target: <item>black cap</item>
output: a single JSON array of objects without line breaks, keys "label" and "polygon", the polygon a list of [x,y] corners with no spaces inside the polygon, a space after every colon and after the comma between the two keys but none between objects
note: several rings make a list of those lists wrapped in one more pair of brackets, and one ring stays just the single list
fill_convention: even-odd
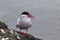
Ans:
[{"label": "black cap", "polygon": [[25,11],[20,14],[22,15],[29,15],[29,12]]}]

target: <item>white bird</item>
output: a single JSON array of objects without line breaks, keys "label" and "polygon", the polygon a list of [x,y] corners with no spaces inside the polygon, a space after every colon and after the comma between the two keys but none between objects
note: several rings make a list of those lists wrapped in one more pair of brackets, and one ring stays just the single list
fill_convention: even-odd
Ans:
[{"label": "white bird", "polygon": [[20,33],[23,33],[21,31],[22,29],[26,30],[26,35],[28,31],[28,28],[32,27],[31,18],[33,18],[33,17],[30,13],[26,12],[21,13],[21,15],[22,16],[18,17],[17,22],[17,26],[15,27],[20,28]]}]

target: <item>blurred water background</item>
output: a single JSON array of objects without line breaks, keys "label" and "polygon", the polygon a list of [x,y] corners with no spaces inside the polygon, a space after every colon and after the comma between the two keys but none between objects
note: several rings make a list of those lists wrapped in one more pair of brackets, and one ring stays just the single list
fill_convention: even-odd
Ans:
[{"label": "blurred water background", "polygon": [[35,16],[35,17],[32,21],[33,25],[31,26],[34,26],[29,29],[29,33],[35,36],[36,37],[40,38],[44,40],[60,40],[60,0],[0,0],[0,20],[6,23],[10,29],[19,30],[14,26],[16,26],[16,22],[17,18],[20,14],[21,13],[24,11],[29,11],[27,12],[33,13],[31,14]]}]

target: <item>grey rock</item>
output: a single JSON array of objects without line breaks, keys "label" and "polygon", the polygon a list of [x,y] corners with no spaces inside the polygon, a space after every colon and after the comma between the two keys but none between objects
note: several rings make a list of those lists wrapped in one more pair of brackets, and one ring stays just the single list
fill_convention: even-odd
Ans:
[{"label": "grey rock", "polygon": [[43,39],[36,38],[30,34],[27,34],[30,36],[26,37],[25,33],[21,34],[19,33],[21,32],[11,29],[9,29],[7,25],[4,23],[0,21],[0,40],[41,40]]},{"label": "grey rock", "polygon": [[1,20],[0,23],[0,28],[4,29],[8,29],[7,25],[3,22]]}]

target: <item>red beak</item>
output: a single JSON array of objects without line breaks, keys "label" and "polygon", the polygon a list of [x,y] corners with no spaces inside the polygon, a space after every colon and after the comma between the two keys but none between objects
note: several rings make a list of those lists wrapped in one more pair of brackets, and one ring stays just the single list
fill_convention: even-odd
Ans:
[{"label": "red beak", "polygon": [[28,17],[33,18],[35,17],[31,15],[31,14],[29,15],[28,16]]}]

